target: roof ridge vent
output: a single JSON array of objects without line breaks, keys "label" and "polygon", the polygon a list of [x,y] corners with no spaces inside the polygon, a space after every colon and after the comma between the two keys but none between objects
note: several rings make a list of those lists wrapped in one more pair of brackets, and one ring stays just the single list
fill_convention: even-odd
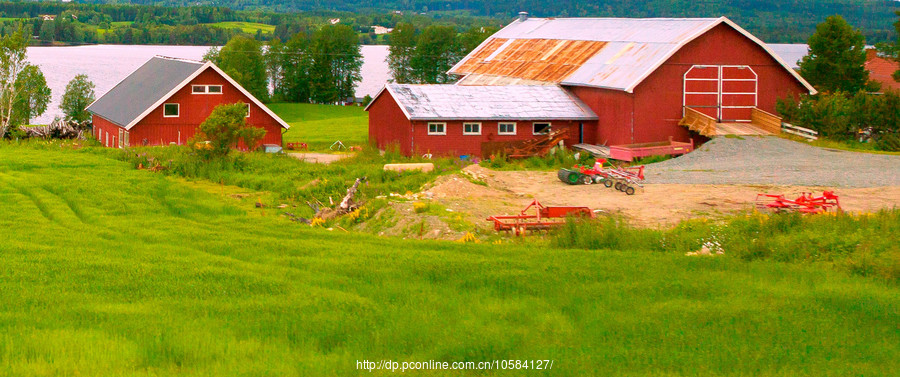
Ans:
[{"label": "roof ridge vent", "polygon": [[522,22],[526,21],[529,17],[529,13],[524,11],[518,13],[518,21]]},{"label": "roof ridge vent", "polygon": [[203,62],[201,61],[190,59],[184,58],[172,57],[161,55],[156,55],[153,57],[164,59],[166,60],[179,61],[198,64],[203,64]]}]

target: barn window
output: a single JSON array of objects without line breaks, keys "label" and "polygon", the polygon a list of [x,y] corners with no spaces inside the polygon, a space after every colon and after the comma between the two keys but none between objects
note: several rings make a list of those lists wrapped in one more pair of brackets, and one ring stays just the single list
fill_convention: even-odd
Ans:
[{"label": "barn window", "polygon": [[179,115],[179,104],[175,103],[166,103],[168,104],[164,104],[164,117],[178,117]]},{"label": "barn window", "polygon": [[123,145],[126,147],[130,146],[130,140],[129,133],[128,131],[124,131]]},{"label": "barn window", "polygon": [[193,85],[192,88],[192,93],[206,93],[207,87],[204,85]]},{"label": "barn window", "polygon": [[534,123],[533,126],[533,134],[536,135],[546,135],[550,133],[551,131],[551,123]]},{"label": "barn window", "polygon": [[217,94],[222,93],[222,86],[220,85],[209,85],[207,88],[207,92],[213,94]]},{"label": "barn window", "polygon": [[244,103],[244,104],[246,108],[246,113],[245,117],[248,118],[250,117],[250,105],[246,103]]},{"label": "barn window", "polygon": [[463,126],[464,129],[463,132],[464,135],[480,135],[481,133],[481,123],[464,123]]},{"label": "barn window", "polygon": [[119,129],[118,136],[119,143],[117,147],[122,148],[124,143],[123,141],[124,139],[124,131],[123,129]]},{"label": "barn window", "polygon": [[501,135],[515,135],[516,133],[516,123],[513,123],[509,122],[507,123],[499,123],[498,126],[498,134]]},{"label": "barn window", "polygon": [[222,94],[222,85],[192,85],[192,94]]},{"label": "barn window", "polygon": [[446,128],[445,130],[446,124],[444,123],[428,123],[428,135],[446,135]]}]

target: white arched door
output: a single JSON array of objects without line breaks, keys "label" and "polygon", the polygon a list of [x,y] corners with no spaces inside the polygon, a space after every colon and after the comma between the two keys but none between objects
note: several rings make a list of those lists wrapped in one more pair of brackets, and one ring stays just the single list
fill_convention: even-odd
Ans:
[{"label": "white arched door", "polygon": [[684,75],[683,98],[683,106],[692,108],[723,122],[738,121],[749,121],[752,108],[757,107],[758,77],[751,67],[747,66],[721,65],[693,65]]}]

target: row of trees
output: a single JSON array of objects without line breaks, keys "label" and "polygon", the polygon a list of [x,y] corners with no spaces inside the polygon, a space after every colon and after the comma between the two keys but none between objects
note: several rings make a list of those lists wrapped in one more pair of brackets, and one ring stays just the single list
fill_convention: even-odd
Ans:
[{"label": "row of trees", "polygon": [[203,58],[213,62],[261,101],[270,100],[269,87],[271,83],[274,100],[291,102],[338,103],[354,97],[355,87],[361,76],[362,57],[356,33],[347,25],[326,25],[312,32],[298,32],[285,43],[275,38],[264,50],[262,42],[243,36],[236,36],[220,49],[212,48]]},{"label": "row of trees", "polygon": [[446,72],[457,62],[476,47],[489,36],[494,33],[496,29],[485,27],[473,27],[460,34],[453,26],[432,25],[420,30],[411,24],[401,23],[393,30],[388,61],[395,83],[448,83],[456,80]]}]

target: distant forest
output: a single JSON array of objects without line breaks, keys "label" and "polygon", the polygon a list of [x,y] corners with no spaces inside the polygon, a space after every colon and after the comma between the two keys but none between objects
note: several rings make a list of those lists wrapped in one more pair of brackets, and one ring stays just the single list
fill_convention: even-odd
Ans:
[{"label": "distant forest", "polygon": [[88,3],[104,3],[182,6],[195,5],[214,5],[239,10],[261,10],[279,12],[318,11],[340,11],[360,13],[380,13],[396,11],[422,13],[437,18],[444,16],[485,16],[494,18],[505,24],[520,11],[526,11],[535,16],[542,17],[709,17],[727,16],[765,41],[772,43],[803,43],[814,31],[815,25],[825,20],[828,15],[841,14],[851,25],[862,30],[869,44],[896,40],[893,24],[897,18],[895,11],[900,10],[899,2],[884,0],[480,0],[249,0],[84,0]]}]

